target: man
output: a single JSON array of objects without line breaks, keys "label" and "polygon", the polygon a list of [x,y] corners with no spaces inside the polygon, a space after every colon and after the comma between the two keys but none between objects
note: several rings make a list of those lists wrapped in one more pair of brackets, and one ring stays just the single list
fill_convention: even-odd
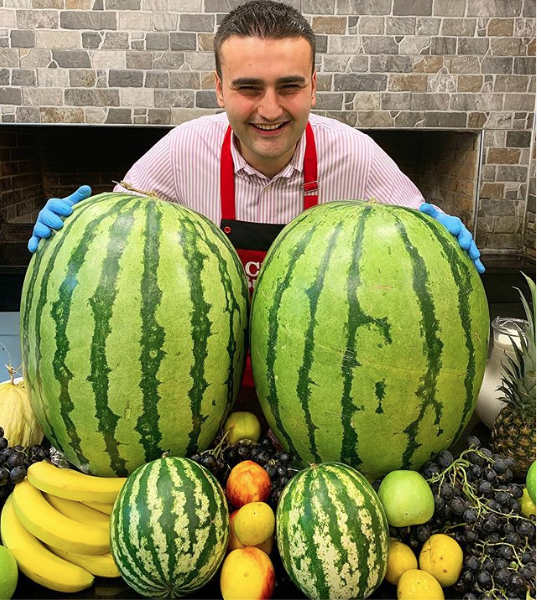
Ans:
[{"label": "man", "polygon": [[[337,121],[311,114],[316,102],[317,79],[315,69],[315,34],[303,16],[290,6],[269,0],[254,0],[231,11],[223,20],[214,40],[216,67],[216,96],[223,113],[194,120],[176,127],[134,164],[124,180],[138,190],[152,191],[164,199],[186,205],[204,214],[222,228],[238,251],[252,288],[267,250],[283,226],[304,210],[316,204],[345,199],[364,199],[416,208],[436,218],[458,237],[459,243],[469,254],[479,272],[485,271],[476,246],[460,219],[446,215],[425,202],[419,191],[379,146],[367,135]],[[91,194],[89,187],[85,185],[67,199],[50,199],[39,216],[28,248],[35,252],[40,238],[49,236],[52,228],[62,227],[62,217],[71,214],[73,204]]]}]

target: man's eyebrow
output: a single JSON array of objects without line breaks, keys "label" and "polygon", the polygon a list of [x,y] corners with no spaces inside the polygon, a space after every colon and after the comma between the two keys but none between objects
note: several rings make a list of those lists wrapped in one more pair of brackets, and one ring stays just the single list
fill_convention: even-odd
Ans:
[{"label": "man's eyebrow", "polygon": [[[265,83],[263,79],[257,78],[253,78],[241,77],[243,78],[238,78],[231,81],[231,87],[238,87],[246,85],[262,85]],[[307,83],[305,77],[297,75],[293,75],[280,78],[276,80],[276,84],[279,85],[292,83],[305,84]]]}]

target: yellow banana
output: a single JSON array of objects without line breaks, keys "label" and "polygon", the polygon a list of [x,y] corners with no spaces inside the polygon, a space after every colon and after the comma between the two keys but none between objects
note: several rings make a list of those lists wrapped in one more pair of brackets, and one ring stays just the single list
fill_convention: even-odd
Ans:
[{"label": "yellow banana", "polygon": [[114,578],[121,577],[111,553],[107,553],[100,555],[85,555],[67,552],[53,547],[49,547],[50,551],[65,560],[81,567],[85,569],[95,576],[110,578]]},{"label": "yellow banana", "polygon": [[88,506],[106,515],[111,515],[114,504],[107,504],[91,502],[82,502],[83,504]]},{"label": "yellow banana", "polygon": [[82,503],[62,498],[43,492],[43,495],[49,503],[59,512],[65,516],[70,518],[78,522],[104,529],[109,532],[110,517]]},{"label": "yellow banana", "polygon": [[62,514],[49,504],[41,492],[26,480],[16,485],[12,494],[14,509],[18,518],[26,529],[44,543],[68,551],[83,554],[102,554],[109,551],[109,532],[103,529],[78,522]]},{"label": "yellow banana", "polygon": [[95,502],[105,504],[113,504],[126,479],[117,477],[99,477],[88,475],[72,469],[61,469],[46,460],[32,464],[29,468],[27,474],[28,480],[35,487],[43,491],[68,500],[88,502]]},{"label": "yellow banana", "polygon": [[33,581],[45,587],[58,592],[73,593],[89,588],[93,584],[94,578],[90,572],[79,566],[66,561],[52,553],[34,536],[27,531],[16,516],[11,495],[7,500],[3,508],[0,521],[3,545],[12,552],[21,572]]}]

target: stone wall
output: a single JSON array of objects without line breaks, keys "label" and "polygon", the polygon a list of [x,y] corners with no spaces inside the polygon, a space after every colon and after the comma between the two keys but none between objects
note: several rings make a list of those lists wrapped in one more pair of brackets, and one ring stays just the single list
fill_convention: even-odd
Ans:
[{"label": "stone wall", "polygon": [[[484,131],[477,217],[477,242],[484,251],[522,252],[535,256],[535,188],[531,186],[531,155],[535,105],[535,0],[291,0],[292,4],[309,19],[318,36],[319,93],[317,111],[365,130],[413,128]],[[59,123],[173,125],[215,110],[212,45],[213,33],[225,13],[243,0],[0,0],[0,123]]]}]

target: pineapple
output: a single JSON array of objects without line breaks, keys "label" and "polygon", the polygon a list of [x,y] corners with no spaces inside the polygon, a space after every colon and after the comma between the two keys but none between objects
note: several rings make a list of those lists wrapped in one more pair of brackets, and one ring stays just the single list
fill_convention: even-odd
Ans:
[{"label": "pineapple", "polygon": [[526,320],[520,338],[521,342],[520,348],[514,343],[515,357],[506,356],[501,386],[497,389],[505,394],[501,399],[505,404],[494,422],[492,433],[492,448],[499,454],[513,458],[515,462],[514,473],[518,478],[525,478],[528,469],[536,457],[536,436],[535,432],[536,424],[536,339],[535,324],[536,288],[535,283],[524,274],[530,288],[532,300],[531,308],[522,293],[520,293],[526,316]]}]

